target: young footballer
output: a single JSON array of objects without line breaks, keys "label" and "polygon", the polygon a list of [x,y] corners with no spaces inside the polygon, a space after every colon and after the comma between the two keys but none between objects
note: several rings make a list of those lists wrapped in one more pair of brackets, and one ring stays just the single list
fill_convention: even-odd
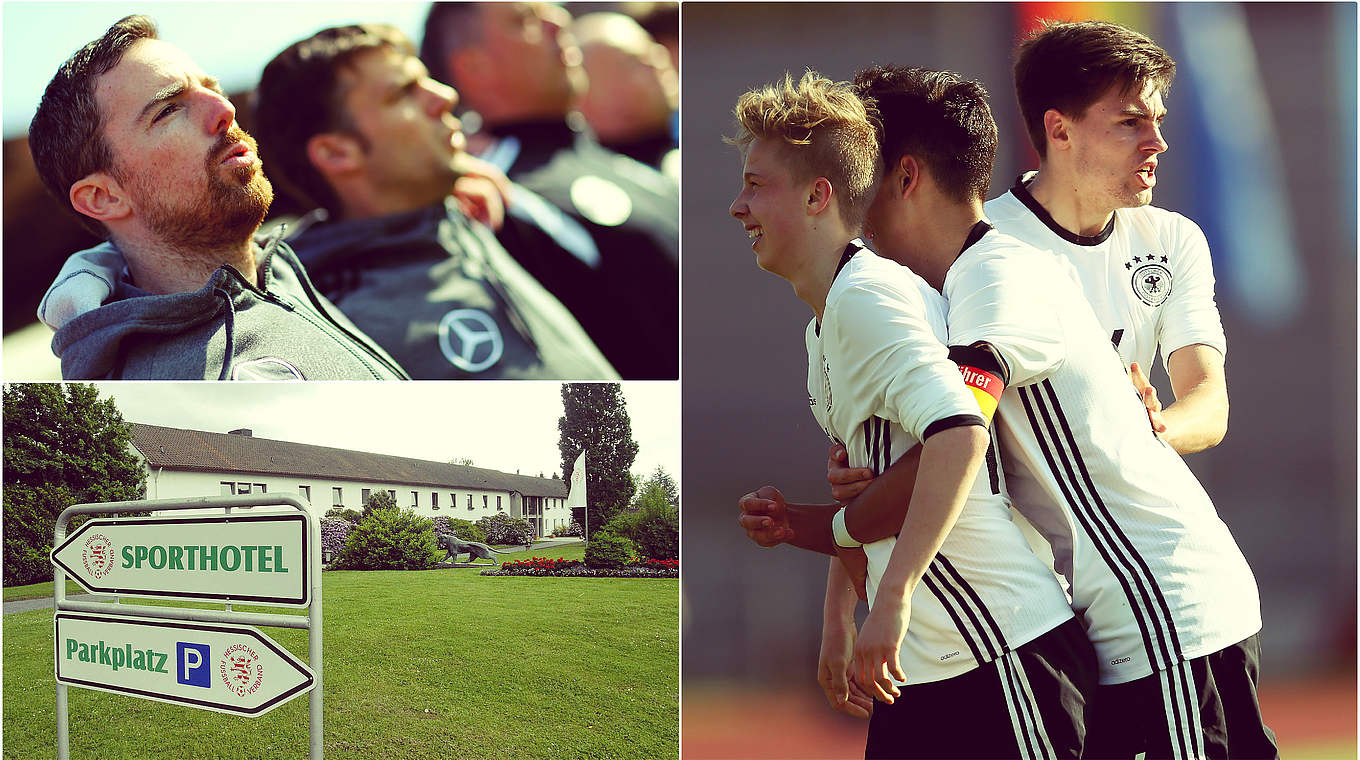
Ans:
[{"label": "young footballer", "polygon": [[[852,616],[855,597],[839,562],[831,561],[822,660],[854,650],[851,672],[857,687],[830,697],[848,712],[867,712],[863,694],[874,695],[866,757],[1079,757],[1082,746],[1082,709],[1094,676],[1090,647],[1051,572],[1031,552],[1009,515],[1001,473],[993,466],[983,467],[989,440],[986,426],[996,400],[968,387],[942,345],[944,312],[941,297],[911,271],[871,254],[856,237],[874,188],[879,159],[875,135],[865,107],[846,84],[835,84],[810,72],[796,84],[791,80],[743,94],[735,108],[744,160],[743,188],[729,209],[749,233],[758,266],[786,279],[814,312],[805,334],[809,362],[808,389],[814,416],[832,439],[844,443],[855,463],[882,473],[903,451],[921,445],[921,468],[905,518],[876,541],[865,544],[870,612],[856,642]],[[742,500],[784,504],[777,489],[768,486]],[[830,540],[817,547],[830,554]]]},{"label": "young footballer", "polygon": [[[1101,687],[1088,713],[1086,755],[1092,757],[1274,757],[1273,735],[1262,723],[1255,695],[1260,617],[1254,577],[1211,502],[1172,447],[1155,435],[1137,395],[1129,393],[1122,363],[1081,292],[1075,275],[1062,259],[994,231],[981,214],[996,131],[981,88],[949,74],[918,69],[876,68],[860,73],[856,90],[880,109],[886,167],[882,187],[868,215],[867,227],[882,255],[909,265],[947,297],[950,344],[965,370],[990,374],[1001,386],[998,429],[1007,483],[1019,509],[1045,538],[1099,657]],[[902,473],[895,467],[871,486],[847,512],[848,533],[863,539],[877,538],[902,510],[875,490],[881,486],[900,499]],[[966,234],[970,243],[956,254],[948,239]]]},{"label": "young footballer", "polygon": [[[1087,299],[1141,390],[1160,433],[1181,453],[1195,452],[1219,444],[1227,430],[1228,400],[1224,370],[1226,343],[1214,297],[1214,280],[1207,241],[1197,225],[1182,215],[1150,206],[1160,154],[1169,148],[1159,129],[1167,111],[1163,101],[1175,75],[1175,61],[1150,38],[1115,23],[1091,22],[1050,24],[1019,45],[1014,73],[1017,98],[1029,136],[1040,157],[1040,170],[1022,175],[1008,192],[985,204],[986,214],[999,230],[1072,261]],[[1162,409],[1145,377],[1159,348],[1177,400]]]}]

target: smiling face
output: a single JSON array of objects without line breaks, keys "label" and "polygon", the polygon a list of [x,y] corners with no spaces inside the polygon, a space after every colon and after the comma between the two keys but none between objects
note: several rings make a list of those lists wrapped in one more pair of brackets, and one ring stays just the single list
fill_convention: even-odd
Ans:
[{"label": "smiling face", "polygon": [[432,79],[419,59],[388,47],[382,47],[360,53],[340,75],[340,85],[345,92],[344,105],[348,118],[364,144],[360,171],[375,192],[381,193],[392,209],[414,209],[437,202],[448,195],[458,174],[455,164],[467,144],[459,121],[450,113],[458,101],[458,92]]},{"label": "smiling face", "polygon": [[1079,191],[1084,203],[1110,211],[1147,205],[1152,199],[1158,155],[1169,149],[1159,130],[1166,113],[1161,93],[1154,84],[1149,84],[1139,92],[1122,93],[1117,85],[1089,107],[1082,118],[1069,122],[1069,133],[1072,143],[1075,174],[1080,184]]},{"label": "smiling face", "polygon": [[159,40],[143,39],[130,46],[117,66],[98,78],[94,96],[100,110],[104,138],[111,147],[114,162],[109,172],[130,206],[132,219],[164,243],[188,250],[219,247],[244,241],[258,228],[272,200],[272,187],[264,176],[254,140],[234,122],[235,111],[214,78],[207,76],[182,50]]},{"label": "smiling face", "polygon": [[752,242],[758,265],[764,270],[788,278],[799,264],[799,255],[808,217],[807,206],[808,189],[794,177],[787,165],[782,146],[773,139],[756,139],[749,145],[744,166],[742,189],[730,206],[729,213],[742,224]]}]

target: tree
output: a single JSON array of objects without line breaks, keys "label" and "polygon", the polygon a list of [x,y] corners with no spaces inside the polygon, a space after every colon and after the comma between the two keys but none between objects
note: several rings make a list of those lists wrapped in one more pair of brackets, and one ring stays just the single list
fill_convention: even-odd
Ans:
[{"label": "tree", "polygon": [[374,489],[363,507],[361,518],[366,518],[373,512],[377,510],[390,509],[396,509],[397,505],[395,501],[395,497],[386,489]]},{"label": "tree", "polygon": [[587,451],[588,530],[592,532],[624,508],[633,494],[634,486],[630,471],[638,451],[638,445],[632,438],[630,420],[619,384],[593,383],[567,383],[562,386],[564,414],[559,420],[559,447],[562,457],[564,480],[570,482],[573,466],[582,449]]},{"label": "tree", "polygon": [[467,466],[475,466],[473,458],[467,457],[456,457],[450,459],[449,462],[451,464]]},{"label": "tree", "polygon": [[649,498],[648,493],[654,491],[660,494],[659,498],[666,503],[678,508],[679,503],[678,486],[675,479],[659,464],[639,490],[633,501],[631,508],[635,511],[639,510],[645,498]]},{"label": "tree", "polygon": [[111,399],[100,399],[97,390],[89,384],[10,384],[3,388],[4,585],[21,585],[52,579],[52,569],[48,559],[57,515],[70,504],[138,500],[145,496],[146,472],[131,447],[132,433]]},{"label": "tree", "polygon": [[418,570],[431,568],[439,562],[442,556],[437,547],[433,520],[417,515],[412,511],[394,508],[377,508],[368,513],[348,534],[337,564],[345,569],[370,570]]}]

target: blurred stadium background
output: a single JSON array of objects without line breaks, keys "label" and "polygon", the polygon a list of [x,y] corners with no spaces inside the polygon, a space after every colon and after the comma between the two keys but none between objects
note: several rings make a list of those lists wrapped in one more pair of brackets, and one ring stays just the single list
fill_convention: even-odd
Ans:
[{"label": "blurred stadium background", "polygon": [[[865,724],[831,712],[814,680],[826,562],[789,548],[762,550],[747,542],[735,521],[738,496],[768,482],[796,501],[828,501],[824,472],[827,442],[807,410],[802,329],[810,315],[785,282],[758,270],[740,226],[726,214],[740,181],[740,156],[720,138],[735,131],[730,110],[740,92],[810,66],[838,80],[873,62],[949,68],[986,84],[1002,136],[990,197],[1006,191],[1020,172],[1038,166],[1021,126],[1010,79],[1012,45],[1039,18],[1108,18],[1146,32],[1166,48],[1180,64],[1164,131],[1171,146],[1159,168],[1155,204],[1187,214],[1204,228],[1213,252],[1219,305],[1229,340],[1230,431],[1221,446],[1188,458],[1237,538],[1260,582],[1264,617],[1261,701],[1286,757],[1355,757],[1356,720],[1356,16],[1356,5],[1299,3],[733,4],[686,3],[682,8],[684,335],[683,703],[682,749],[684,758],[861,757]],[[1156,370],[1162,398],[1170,398],[1163,370]]]}]

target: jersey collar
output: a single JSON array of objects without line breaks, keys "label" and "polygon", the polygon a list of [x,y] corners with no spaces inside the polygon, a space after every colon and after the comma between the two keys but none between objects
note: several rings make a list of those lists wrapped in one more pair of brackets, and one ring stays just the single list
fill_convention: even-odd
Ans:
[{"label": "jersey collar", "polygon": [[1076,245],[1087,246],[1094,246],[1105,242],[1113,232],[1117,211],[1113,212],[1108,223],[1100,232],[1093,236],[1085,236],[1074,233],[1056,223],[1049,212],[1032,196],[1028,189],[1028,185],[1033,179],[1036,173],[1020,174],[1010,192],[1019,200],[1043,223],[1053,232],[1066,241]]}]

